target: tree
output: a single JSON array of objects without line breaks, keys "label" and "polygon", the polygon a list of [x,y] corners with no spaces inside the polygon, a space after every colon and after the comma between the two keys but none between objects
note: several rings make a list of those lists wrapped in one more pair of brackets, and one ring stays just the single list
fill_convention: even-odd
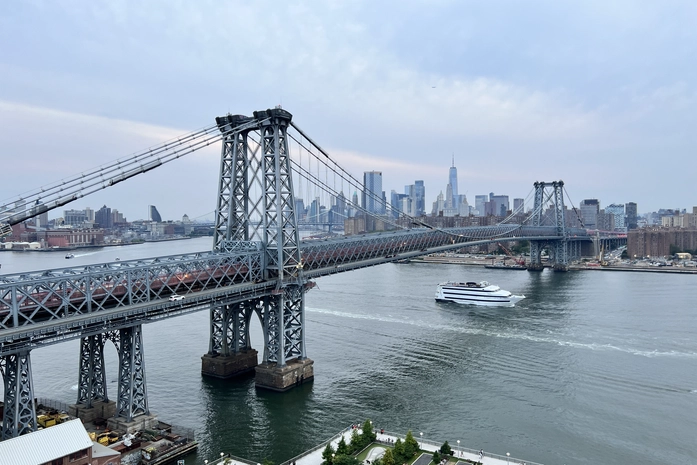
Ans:
[{"label": "tree", "polygon": [[322,458],[324,459],[322,463],[322,465],[333,465],[333,456],[335,451],[334,450],[331,445],[332,444],[327,444],[322,454]]},{"label": "tree", "polygon": [[448,442],[449,441],[445,441],[443,445],[441,446],[440,450],[441,454],[446,455],[452,455],[452,450]]},{"label": "tree", "polygon": [[414,456],[419,449],[419,444],[413,436],[412,432],[408,431],[405,438],[404,445],[405,456],[410,459]]},{"label": "tree", "polygon": [[349,455],[350,453],[349,448],[345,441],[344,437],[342,436],[337,446],[336,453],[336,455]]},{"label": "tree", "polygon": [[381,459],[382,463],[382,465],[395,465],[395,459],[392,450],[388,448],[385,452]]},{"label": "tree", "polygon": [[371,443],[375,441],[377,436],[373,431],[372,427],[372,423],[370,420],[366,420],[363,425],[362,430],[363,446],[366,446]]},{"label": "tree", "polygon": [[433,453],[432,459],[434,463],[439,464],[441,460],[441,456],[438,450]]},{"label": "tree", "polygon": [[334,465],[362,465],[360,460],[358,460],[355,456],[349,455],[337,455],[334,460]]},{"label": "tree", "polygon": [[349,449],[350,453],[354,453],[362,449],[361,437],[359,436],[358,431],[357,429],[353,429],[351,436],[349,447]]},{"label": "tree", "polygon": [[394,458],[397,463],[405,463],[409,459],[405,455],[404,444],[400,437],[395,442],[393,450],[394,454]]}]

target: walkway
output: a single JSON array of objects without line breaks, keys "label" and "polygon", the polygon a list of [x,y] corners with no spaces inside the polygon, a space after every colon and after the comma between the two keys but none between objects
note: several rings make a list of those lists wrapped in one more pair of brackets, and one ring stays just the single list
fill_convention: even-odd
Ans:
[{"label": "walkway", "polygon": [[[350,443],[352,428],[348,427],[330,439],[299,455],[279,465],[320,465],[323,461],[322,454],[328,443],[335,449],[343,436],[346,443]],[[538,463],[488,452],[484,450],[484,456],[481,461],[483,465],[542,465]],[[431,454],[440,448],[442,444],[416,437],[416,439],[424,453],[415,461],[414,465],[428,465],[431,460]],[[450,444],[456,458],[468,459],[474,461],[479,461],[479,450],[472,449]],[[393,444],[398,438],[404,441],[405,435],[389,432],[382,434],[377,432],[377,441],[384,444]],[[234,458],[230,465],[248,464],[253,465],[254,462],[237,458]],[[217,460],[209,463],[209,465],[223,464],[223,460]],[[470,465],[466,462],[458,461],[456,465]]]}]

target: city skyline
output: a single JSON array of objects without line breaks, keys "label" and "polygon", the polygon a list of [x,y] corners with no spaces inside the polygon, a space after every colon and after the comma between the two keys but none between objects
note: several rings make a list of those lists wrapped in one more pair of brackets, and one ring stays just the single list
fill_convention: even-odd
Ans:
[{"label": "city skyline", "polygon": [[[443,166],[449,166],[453,152],[459,168],[458,194],[474,195],[494,191],[524,197],[535,181],[564,180],[575,206],[584,198],[601,198],[610,203],[634,201],[644,213],[662,208],[690,208],[694,194],[689,182],[672,182],[677,167],[693,170],[695,80],[696,72],[693,24],[697,18],[697,6],[690,2],[608,4],[599,1],[580,4],[510,3],[503,11],[488,3],[444,2],[426,9],[404,4],[385,19],[379,6],[369,2],[313,6],[297,5],[160,5],[100,4],[68,8],[52,4],[16,4],[0,20],[0,41],[11,45],[0,58],[0,136],[5,160],[19,160],[0,186],[0,199],[13,199],[29,188],[42,186],[211,124],[215,117],[229,112],[245,114],[279,104],[294,114],[294,121],[358,178],[363,171],[384,172],[383,190],[400,192],[417,178],[426,181],[428,205],[440,192]],[[119,203],[128,217],[140,216],[129,205],[158,204],[163,217],[204,217],[215,209],[220,147],[212,147],[88,198],[90,204]],[[82,208],[80,201],[68,208]],[[234,38],[234,51],[227,45]]]}]

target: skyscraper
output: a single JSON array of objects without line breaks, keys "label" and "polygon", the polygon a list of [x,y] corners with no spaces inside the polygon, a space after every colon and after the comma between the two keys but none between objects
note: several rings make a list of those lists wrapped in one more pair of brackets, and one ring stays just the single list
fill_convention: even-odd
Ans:
[{"label": "skyscraper", "polygon": [[624,204],[610,204],[605,209],[606,214],[614,215],[614,230],[626,230],[625,223],[625,211]]},{"label": "skyscraper", "polygon": [[362,193],[362,197],[363,208],[369,212],[379,214],[384,214],[385,210],[385,206],[382,200],[383,196],[382,185],[382,173],[378,171],[372,171],[368,172],[364,172],[364,188]]},{"label": "skyscraper", "polygon": [[458,209],[459,205],[458,189],[457,176],[457,169],[454,165],[454,155],[453,153],[452,164],[449,170],[449,183],[451,187],[451,196],[446,201],[450,203],[453,209]]},{"label": "skyscraper", "polygon": [[424,216],[426,212],[425,207],[425,186],[423,180],[416,180],[414,185],[415,187],[415,208],[416,216]]},{"label": "skyscraper", "polygon": [[486,216],[485,208],[485,204],[489,201],[489,199],[487,195],[475,195],[475,209],[476,209],[478,213],[476,214],[479,216]]},{"label": "skyscraper", "polygon": [[161,216],[158,211],[156,207],[157,206],[151,205],[148,206],[149,212],[149,220],[155,222],[162,222]]},{"label": "skyscraper", "polygon": [[600,209],[600,202],[596,199],[585,199],[581,201],[579,206],[581,217],[583,221],[584,225],[587,229],[598,229],[598,223],[597,219]]},{"label": "skyscraper", "polygon": [[626,214],[627,230],[636,229],[637,227],[637,204],[633,202],[628,202],[626,205]]},{"label": "skyscraper", "polygon": [[518,213],[524,213],[524,199],[522,198],[514,198],[513,201],[513,210],[517,212]]}]

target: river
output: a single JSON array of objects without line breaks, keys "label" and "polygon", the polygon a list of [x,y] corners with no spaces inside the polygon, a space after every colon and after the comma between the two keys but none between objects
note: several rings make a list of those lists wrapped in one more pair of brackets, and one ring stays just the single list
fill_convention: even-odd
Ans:
[{"label": "river", "polygon": [[[423,264],[388,264],[321,278],[307,296],[307,355],[315,361],[315,382],[282,394],[255,389],[253,378],[230,382],[200,377],[201,357],[208,349],[208,312],[201,312],[143,326],[149,406],[164,421],[195,429],[201,445],[198,454],[187,458],[187,465],[227,452],[261,462],[266,458],[277,464],[309,448],[348,425],[370,418],[378,428],[404,433],[410,429],[425,438],[498,453],[547,464],[600,464],[697,463],[695,436],[697,429],[697,275],[589,271],[533,273],[457,265]],[[210,238],[80,251],[72,261],[65,260],[64,253],[0,252],[3,273],[130,259],[210,249]],[[32,351],[35,395],[72,403],[76,398],[79,346],[75,340]],[[528,297],[513,308],[484,308],[434,302],[435,284],[447,280],[487,281]],[[117,357],[111,344],[106,351],[110,398],[116,397]],[[261,351],[262,336],[258,321],[252,325],[252,345]]]}]

